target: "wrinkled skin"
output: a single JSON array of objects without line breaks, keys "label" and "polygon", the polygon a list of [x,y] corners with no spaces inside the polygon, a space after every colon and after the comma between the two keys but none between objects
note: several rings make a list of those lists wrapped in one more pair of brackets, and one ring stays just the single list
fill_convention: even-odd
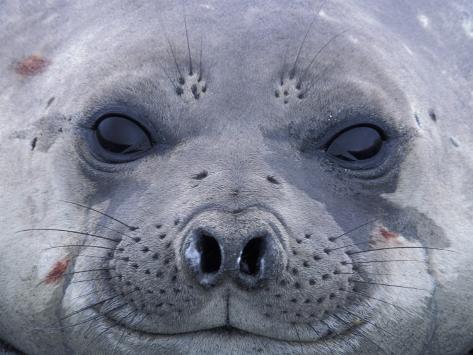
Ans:
[{"label": "wrinkled skin", "polygon": [[[318,1],[230,1],[190,2],[177,6],[174,1],[132,2],[29,3],[9,1],[0,4],[0,77],[1,177],[0,340],[23,352],[34,354],[98,353],[183,354],[221,353],[342,354],[466,354],[473,345],[472,206],[473,6],[470,1],[328,0],[322,8]],[[100,161],[94,153],[92,127],[100,114],[116,111],[133,117],[147,127],[156,145],[133,162],[114,164]],[[384,162],[367,170],[353,170],[328,157],[320,145],[339,129],[359,122],[381,126],[390,139]],[[196,275],[186,252],[199,229],[214,235],[221,248],[220,272],[210,275]],[[253,236],[266,237],[265,267],[259,279],[246,276],[236,268],[242,248]],[[184,15],[187,23],[191,61],[187,49]]]}]

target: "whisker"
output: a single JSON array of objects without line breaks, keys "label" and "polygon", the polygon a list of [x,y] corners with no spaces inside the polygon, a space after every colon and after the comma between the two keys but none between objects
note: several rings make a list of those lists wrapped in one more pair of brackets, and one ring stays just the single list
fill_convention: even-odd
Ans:
[{"label": "whisker", "polygon": [[379,220],[379,217],[376,218],[371,220],[358,226],[343,233],[335,237],[333,237],[327,238],[332,242],[340,238],[357,230],[363,227],[373,223]]},{"label": "whisker", "polygon": [[326,2],[326,0],[324,0],[319,7],[319,8],[316,12],[313,19],[309,25],[308,29],[307,29],[301,42],[298,49],[292,68],[289,72],[289,78],[292,79],[294,78],[297,69],[297,65],[300,58],[301,53],[307,39],[308,35],[310,32],[314,23],[316,22],[317,18],[317,16],[322,9]]},{"label": "whisker", "polygon": [[193,66],[191,54],[189,39],[188,30],[187,24],[186,15],[184,15],[184,20],[186,39],[188,52],[189,64],[189,75],[193,75]]},{"label": "whisker", "polygon": [[119,278],[120,276],[121,275],[117,275],[115,276],[104,278],[97,278],[82,280],[71,281],[71,285],[73,283],[77,283],[88,282],[95,281],[110,280],[115,278]]},{"label": "whisker", "polygon": [[[98,339],[99,338],[104,334],[113,328],[117,326],[123,321],[131,315],[138,312],[137,310],[132,310],[124,316],[119,319],[115,324],[113,324],[106,328],[94,337],[91,340],[88,344],[87,343],[86,350],[87,350],[94,340]],[[85,352],[81,353],[83,354],[87,353]]]},{"label": "whisker", "polygon": [[140,228],[138,227],[131,226],[116,218],[108,214],[85,205],[78,203],[70,201],[62,200],[59,201],[70,204],[87,209],[95,212],[119,223],[128,228],[129,230],[134,231],[138,229]]},{"label": "whisker", "polygon": [[65,273],[62,275],[72,275],[80,273],[92,272],[105,271],[113,270],[116,268],[100,268],[98,269],[82,270],[71,272]]},{"label": "whisker", "polygon": [[282,86],[284,83],[284,77],[286,69],[287,63],[287,57],[289,49],[289,46],[286,46],[283,56],[283,64],[282,69],[280,75],[280,85]]},{"label": "whisker", "polygon": [[118,230],[114,229],[102,224],[97,224],[96,226],[107,229],[118,234],[128,238],[136,242],[138,242],[137,241],[136,237],[132,237],[129,235]]},{"label": "whisker", "polygon": [[[370,342],[383,352],[384,354],[388,354],[384,348],[383,348],[378,344],[372,340],[372,339],[361,332],[361,330],[353,329],[353,332],[358,334]],[[351,323],[347,321],[335,314],[332,315],[332,316],[340,321],[345,324],[349,326],[351,326]]]},{"label": "whisker", "polygon": [[339,37],[346,33],[349,30],[344,30],[332,36],[315,54],[310,62],[306,67],[303,72],[299,80],[298,87],[299,89],[301,85],[301,84],[308,72],[311,67],[321,53],[334,41]]},{"label": "whisker", "polygon": [[107,260],[112,260],[112,257],[108,256],[91,255],[83,254],[74,254],[76,255],[71,255],[72,258],[81,257],[89,258],[93,258]]},{"label": "whisker", "polygon": [[203,39],[201,34],[200,40],[200,44],[199,59],[199,74],[198,81],[199,83],[202,79],[202,73],[203,75],[202,66],[202,61],[203,43]]},{"label": "whisker", "polygon": [[62,321],[75,315],[89,309],[102,304],[106,302],[117,298],[121,296],[121,294],[116,294],[118,295],[113,296],[95,303],[81,308],[61,318],[61,322]]},{"label": "whisker", "polygon": [[332,251],[333,251],[346,248],[350,247],[355,246],[366,244],[368,244],[371,242],[369,241],[366,241],[362,242],[346,245],[340,247],[334,248],[329,248],[330,253]]},{"label": "whisker", "polygon": [[372,282],[368,281],[356,280],[350,280],[353,282],[367,284],[382,286],[393,287],[401,288],[406,289],[410,289],[422,291],[430,292],[430,291],[426,289],[413,287],[409,286],[397,285],[381,283]]},{"label": "whisker", "polygon": [[[112,354],[114,354],[116,349],[123,338],[127,329],[126,327],[122,327],[124,328],[121,334],[114,347],[112,351]],[[131,317],[130,324],[132,324],[138,315],[138,311],[137,314],[136,312],[132,318]]]},{"label": "whisker", "polygon": [[89,309],[105,303],[106,302],[110,301],[117,298],[118,297],[124,297],[133,293],[137,291],[138,290],[133,290],[135,291],[131,291],[123,295],[122,294],[118,294],[114,296],[112,296],[104,300],[102,300],[93,304],[83,307],[69,314],[68,314],[61,318],[61,322],[62,321],[75,315]]},{"label": "whisker", "polygon": [[334,274],[349,275],[355,275],[364,274],[382,276],[406,276],[406,274],[399,274],[381,273],[377,273],[367,272],[363,270],[363,271],[356,273],[341,272],[337,272]]},{"label": "whisker", "polygon": [[124,303],[105,312],[94,316],[80,322],[74,324],[58,326],[47,326],[46,328],[42,327],[40,328],[36,328],[37,331],[46,329],[55,330],[63,330],[65,329],[74,327],[92,321],[96,320],[105,315],[122,308],[128,304]]},{"label": "whisker", "polygon": [[322,69],[311,81],[310,85],[305,89],[304,90],[300,95],[304,96],[302,97],[308,96],[308,95],[316,86],[316,85],[321,78],[326,74],[329,69],[333,69],[336,65],[334,64],[330,64],[332,65],[327,65],[324,67]]},{"label": "whisker", "polygon": [[72,301],[88,296],[95,294],[98,294],[98,291],[96,290],[94,290],[88,293],[79,295],[71,298],[71,302]]},{"label": "whisker", "polygon": [[167,35],[166,33],[165,36],[165,37],[168,44],[170,53],[173,59],[174,63],[176,67],[177,72],[179,75],[179,79],[180,81],[184,80],[184,76],[183,76],[177,60],[177,58],[175,54],[174,49],[170,40]]},{"label": "whisker", "polygon": [[358,318],[367,323],[370,324],[376,328],[379,329],[384,332],[393,337],[395,337],[395,335],[390,332],[386,330],[382,327],[371,321],[349,310],[344,307],[342,307],[343,310],[349,314],[356,318]]},{"label": "whisker", "polygon": [[344,292],[352,294],[370,299],[386,304],[387,304],[399,310],[401,310],[412,316],[420,317],[419,315],[411,313],[410,311],[400,306],[382,299],[374,297],[358,291],[352,291],[344,290],[340,289],[341,292]]},{"label": "whisker", "polygon": [[179,88],[178,87],[178,86],[172,78],[168,72],[164,67],[160,61],[158,59],[158,62],[157,62],[160,67],[160,68],[164,73],[165,75],[172,85],[176,93],[181,89]]},{"label": "whisker", "polygon": [[454,252],[454,251],[446,249],[441,248],[429,247],[405,246],[402,246],[398,247],[387,247],[371,249],[359,251],[349,252],[346,253],[350,255],[351,255],[364,253],[378,251],[386,250],[399,249],[415,249],[434,250],[439,250],[443,251]]},{"label": "whisker", "polygon": [[26,229],[17,231],[16,233],[19,233],[33,231],[45,231],[62,232],[81,235],[88,236],[96,238],[110,241],[119,243],[122,240],[110,238],[99,235],[83,232],[71,230],[54,228],[29,228],[31,229]]},{"label": "whisker", "polygon": [[425,263],[425,261],[419,260],[401,259],[393,259],[389,260],[377,260],[363,261],[347,262],[343,262],[343,264],[360,264],[379,263],[398,262],[414,262]]},{"label": "whisker", "polygon": [[44,250],[46,250],[58,248],[62,248],[77,247],[92,247],[101,249],[105,249],[114,251],[118,249],[114,248],[113,248],[102,246],[94,245],[76,244],[71,244],[67,245],[62,245],[45,248]]},{"label": "whisker", "polygon": [[[313,330],[317,337],[320,337],[320,335],[313,326],[313,325],[309,323],[305,323]],[[317,319],[315,320],[319,322],[321,320]]]}]

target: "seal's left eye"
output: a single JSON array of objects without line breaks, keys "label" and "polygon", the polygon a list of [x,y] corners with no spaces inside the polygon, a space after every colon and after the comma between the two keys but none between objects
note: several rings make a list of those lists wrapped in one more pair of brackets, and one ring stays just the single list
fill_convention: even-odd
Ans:
[{"label": "seal's left eye", "polygon": [[95,128],[95,136],[101,148],[110,153],[124,155],[133,155],[144,152],[150,149],[152,145],[148,132],[137,122],[127,117],[115,115],[109,115],[99,120]]},{"label": "seal's left eye", "polygon": [[360,125],[350,127],[337,134],[329,143],[326,148],[326,153],[339,160],[347,162],[358,162],[363,163],[376,157],[380,154],[384,144],[384,135],[381,130],[373,126]]}]

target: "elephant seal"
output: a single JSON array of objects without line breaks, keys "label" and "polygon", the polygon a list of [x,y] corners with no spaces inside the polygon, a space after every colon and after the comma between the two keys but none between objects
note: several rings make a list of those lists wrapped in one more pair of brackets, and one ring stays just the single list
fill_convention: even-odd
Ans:
[{"label": "elephant seal", "polygon": [[1,66],[1,178],[0,339],[8,348],[31,354],[216,354],[465,354],[473,347],[472,198],[473,6],[470,1],[307,0],[296,1],[201,1],[72,2],[56,1],[3,2],[0,6]]}]

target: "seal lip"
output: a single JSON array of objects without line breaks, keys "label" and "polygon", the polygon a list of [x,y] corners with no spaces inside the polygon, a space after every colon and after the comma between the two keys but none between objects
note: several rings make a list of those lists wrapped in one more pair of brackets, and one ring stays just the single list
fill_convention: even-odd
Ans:
[{"label": "seal lip", "polygon": [[[97,321],[107,328],[114,328],[119,334],[124,331],[128,331],[130,335],[134,335],[138,339],[142,338],[147,341],[155,341],[160,338],[167,337],[185,337],[189,336],[194,337],[200,335],[238,335],[249,336],[258,339],[266,339],[277,343],[300,344],[319,344],[328,340],[337,341],[349,337],[367,322],[353,322],[332,328],[329,328],[323,335],[316,335],[315,340],[305,340],[271,336],[255,332],[240,328],[234,325],[223,325],[206,329],[202,329],[171,333],[165,333],[153,332],[137,329],[120,323],[105,315]],[[93,308],[94,313],[100,314],[97,309]]]}]

